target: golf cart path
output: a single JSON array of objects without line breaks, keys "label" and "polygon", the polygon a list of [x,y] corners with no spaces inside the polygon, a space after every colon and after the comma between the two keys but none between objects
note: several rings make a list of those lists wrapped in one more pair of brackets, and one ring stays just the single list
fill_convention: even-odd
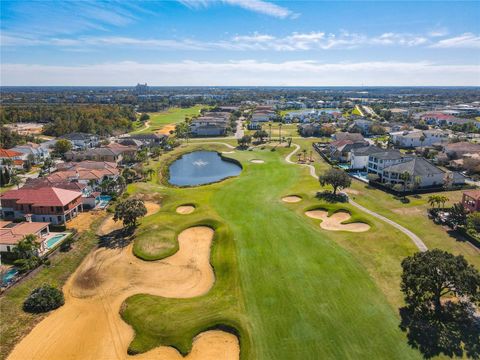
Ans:
[{"label": "golf cart path", "polygon": [[[425,244],[418,236],[408,229],[397,223],[387,218],[386,217],[366,208],[349,198],[349,203],[360,210],[389,224],[402,232],[409,237],[416,246],[421,252],[428,250],[427,246]],[[316,172],[314,166],[307,164],[298,164],[292,161],[291,158],[296,152],[300,150],[300,146],[296,144],[292,144],[295,148],[292,152],[287,155],[285,159],[287,163],[308,167],[310,172],[311,177],[318,178]]]}]

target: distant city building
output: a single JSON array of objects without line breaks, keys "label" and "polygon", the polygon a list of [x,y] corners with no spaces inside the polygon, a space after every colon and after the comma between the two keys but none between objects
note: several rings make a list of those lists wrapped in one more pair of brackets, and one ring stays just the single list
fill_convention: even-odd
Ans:
[{"label": "distant city building", "polygon": [[149,89],[147,83],[142,84],[138,83],[137,84],[134,90],[135,94],[140,95],[144,95],[148,93]]}]

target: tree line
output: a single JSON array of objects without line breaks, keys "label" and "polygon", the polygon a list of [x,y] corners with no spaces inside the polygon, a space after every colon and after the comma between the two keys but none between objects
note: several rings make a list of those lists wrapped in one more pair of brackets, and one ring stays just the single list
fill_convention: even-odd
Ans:
[{"label": "tree line", "polygon": [[136,115],[134,110],[131,106],[110,105],[54,106],[49,105],[29,106],[20,106],[11,105],[0,107],[0,124],[28,122],[45,123],[44,130],[44,134],[54,136],[59,136],[73,132],[79,132],[92,133],[100,135],[110,135],[116,132],[126,132],[133,128],[133,123],[136,119]]}]

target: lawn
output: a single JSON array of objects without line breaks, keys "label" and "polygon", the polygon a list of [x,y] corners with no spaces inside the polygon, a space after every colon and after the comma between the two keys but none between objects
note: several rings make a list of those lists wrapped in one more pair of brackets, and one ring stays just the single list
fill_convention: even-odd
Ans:
[{"label": "lawn", "polygon": [[[217,281],[209,294],[193,299],[168,299],[146,295],[136,295],[127,300],[122,316],[135,330],[136,336],[129,349],[134,352],[143,352],[160,345],[172,345],[185,354],[190,348],[193,337],[200,332],[223,324],[240,335],[242,359],[315,359],[319,358],[394,359],[420,358],[419,354],[408,346],[405,337],[398,328],[397,308],[402,302],[399,287],[400,260],[416,250],[407,237],[392,228],[358,212],[347,204],[327,204],[315,198],[318,184],[305,169],[285,163],[284,157],[292,148],[272,151],[267,147],[262,150],[237,152],[228,155],[242,162],[244,170],[240,176],[217,184],[188,189],[173,188],[154,182],[131,186],[128,192],[159,193],[163,198],[161,212],[142,221],[135,244],[136,255],[147,259],[162,258],[175,251],[175,235],[187,227],[198,224],[208,224],[217,230],[212,256]],[[345,209],[353,213],[352,221],[364,221],[373,227],[366,233],[331,232],[320,229],[318,220],[309,219],[302,213],[313,206],[332,210]],[[164,166],[180,153],[200,146],[190,144],[160,158],[160,166]],[[193,203],[197,208],[193,215],[183,216],[175,214],[175,207],[185,203]],[[285,204],[280,199],[287,194],[299,194],[305,200],[296,204]],[[265,164],[252,164],[249,159],[263,159]],[[208,144],[209,148],[226,149]]]},{"label": "lawn", "polygon": [[149,126],[148,128],[144,126],[138,121],[135,124],[135,129],[132,133],[136,134],[140,133],[145,134],[149,133],[153,133],[160,130],[168,125],[173,125],[181,122],[185,120],[185,117],[196,115],[198,115],[201,109],[207,107],[204,105],[197,105],[187,108],[171,108],[165,111],[160,112],[148,113],[150,117],[149,122]]},{"label": "lawn", "polygon": [[[298,131],[298,124],[282,124],[281,132],[281,136],[284,137],[297,137],[299,136]],[[272,139],[278,139],[278,138],[280,134],[280,130],[279,123],[276,123],[272,122],[271,133]],[[267,123],[263,125],[262,129],[266,131],[269,135],[270,129],[268,125],[268,123]],[[249,135],[253,135],[254,134],[256,130],[247,130],[246,129],[245,134]]]}]

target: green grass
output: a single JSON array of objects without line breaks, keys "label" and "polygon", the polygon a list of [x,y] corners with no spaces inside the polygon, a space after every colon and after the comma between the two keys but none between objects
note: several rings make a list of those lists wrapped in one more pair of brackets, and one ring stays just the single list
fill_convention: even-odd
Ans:
[{"label": "green grass", "polygon": [[48,314],[30,314],[23,311],[22,308],[23,303],[32,290],[43,284],[50,284],[60,289],[68,278],[75,270],[79,265],[85,256],[94,248],[99,240],[95,234],[97,228],[103,219],[98,219],[92,226],[91,230],[83,233],[72,249],[68,252],[58,252],[55,256],[51,257],[51,266],[44,267],[28,279],[13,287],[0,297],[0,336],[1,342],[0,355],[0,359],[5,359],[16,343],[24,336],[39,322]]},{"label": "green grass", "polygon": [[136,134],[140,133],[145,134],[149,133],[153,133],[162,129],[166,125],[179,123],[185,120],[185,117],[189,117],[194,115],[198,115],[201,109],[207,107],[204,105],[197,105],[187,108],[172,108],[165,111],[152,113],[148,113],[150,117],[149,121],[150,127],[146,128],[138,120],[135,124],[135,129],[132,133]]},{"label": "green grass", "polygon": [[[291,149],[279,149],[273,152],[268,149],[238,152],[229,155],[242,162],[244,169],[240,176],[217,184],[188,189],[177,189],[153,183],[138,184],[129,188],[129,192],[159,192],[164,197],[161,212],[143,220],[135,245],[135,254],[146,259],[161,258],[175,251],[175,234],[192,225],[207,224],[217,229],[212,255],[216,278],[214,288],[206,295],[192,299],[168,299],[146,295],[137,295],[128,299],[122,316],[135,330],[136,336],[130,347],[131,352],[143,352],[160,345],[173,345],[184,354],[189,351],[193,337],[200,332],[222,324],[236,329],[240,335],[242,359],[306,359],[329,358],[364,359],[398,359],[419,358],[419,354],[408,347],[405,337],[398,328],[399,319],[395,309],[402,304],[399,288],[400,260],[416,250],[407,237],[392,228],[358,212],[348,204],[326,204],[314,197],[319,185],[305,169],[285,163],[283,158]],[[372,230],[365,233],[332,232],[321,230],[318,221],[304,216],[304,210],[313,207],[323,207],[332,211],[343,209],[351,211],[352,219],[371,224]],[[174,213],[177,205],[193,202],[198,207],[193,214],[184,216]],[[160,164],[167,164],[180,153],[201,146],[190,144],[160,158]],[[298,204],[285,204],[279,199],[286,194],[298,194],[305,199]],[[248,161],[254,158],[265,159],[265,164],[253,164]],[[155,241],[166,246],[151,246]]]}]

